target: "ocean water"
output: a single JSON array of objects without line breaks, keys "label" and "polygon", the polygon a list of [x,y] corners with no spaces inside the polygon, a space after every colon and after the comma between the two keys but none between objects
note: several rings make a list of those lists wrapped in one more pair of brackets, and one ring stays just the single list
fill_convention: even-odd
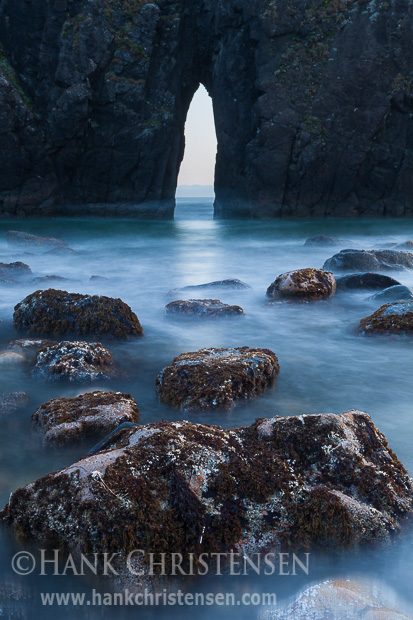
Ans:
[{"label": "ocean water", "polygon": [[[369,300],[369,291],[351,291],[337,294],[329,300],[310,304],[266,304],[265,289],[281,273],[301,267],[322,267],[325,260],[341,248],[314,248],[303,246],[307,237],[322,233],[352,240],[343,247],[373,248],[413,238],[413,220],[336,220],[288,221],[214,220],[211,199],[179,199],[174,221],[148,221],[101,219],[0,220],[0,262],[25,261],[36,276],[59,275],[68,279],[50,286],[74,292],[121,297],[138,315],[146,336],[127,342],[104,341],[124,373],[115,384],[99,382],[86,385],[51,383],[32,377],[27,366],[0,367],[0,392],[22,390],[29,394],[31,400],[25,408],[0,420],[0,504],[6,503],[12,491],[50,472],[72,463],[85,453],[85,445],[58,450],[42,449],[39,437],[31,432],[30,416],[40,404],[54,397],[69,397],[100,388],[130,392],[139,404],[142,424],[163,420],[186,420],[232,427],[250,425],[257,417],[283,416],[357,409],[368,412],[404,465],[413,474],[413,439],[412,339],[407,337],[364,338],[355,332],[358,321],[381,305]],[[278,355],[281,370],[274,386],[261,397],[235,404],[229,411],[183,413],[159,402],[155,390],[155,376],[180,353],[210,347],[246,346],[268,347]],[[276,592],[282,605],[305,587],[326,578],[359,578],[376,580],[392,590],[397,607],[411,612],[413,605],[413,534],[407,529],[391,543],[352,552],[319,551],[311,553],[310,574],[285,577],[248,576],[183,579],[181,586],[188,591],[231,591]],[[245,316],[208,322],[170,320],[164,313],[164,306],[174,298],[167,295],[170,289],[228,278],[238,278],[251,285],[252,289],[215,292],[212,296],[244,307]],[[10,557],[20,548],[8,531],[1,531],[1,583],[18,583],[25,593],[12,604],[16,618],[52,618],[57,610],[40,606],[38,591],[88,591],[91,587],[104,588],[104,584],[76,578],[27,576],[16,579],[10,567]],[[181,617],[194,613],[194,609],[178,607],[160,608],[70,607],[58,608],[64,618]],[[66,238],[77,254],[53,256],[8,247],[4,237],[8,229]],[[14,305],[40,286],[25,284],[0,288],[0,353],[17,334],[11,321]],[[261,607],[197,608],[195,613],[204,618],[220,615],[248,618],[260,617]],[[413,287],[413,271],[389,273],[403,284]],[[90,281],[92,274],[108,279]]]}]

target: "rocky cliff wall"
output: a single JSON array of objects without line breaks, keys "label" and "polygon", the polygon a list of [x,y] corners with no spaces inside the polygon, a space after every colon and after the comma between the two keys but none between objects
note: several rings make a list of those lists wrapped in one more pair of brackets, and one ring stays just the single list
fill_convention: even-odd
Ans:
[{"label": "rocky cliff wall", "polygon": [[213,100],[218,146],[215,180],[216,198],[215,211],[218,216],[297,217],[332,215],[411,215],[413,211],[413,111],[412,88],[413,54],[413,1],[320,0],[156,0],[0,0],[0,212],[3,216],[49,214],[69,210],[124,213],[131,208],[141,215],[172,217],[177,177],[184,150],[184,121],[195,90],[203,82]]}]

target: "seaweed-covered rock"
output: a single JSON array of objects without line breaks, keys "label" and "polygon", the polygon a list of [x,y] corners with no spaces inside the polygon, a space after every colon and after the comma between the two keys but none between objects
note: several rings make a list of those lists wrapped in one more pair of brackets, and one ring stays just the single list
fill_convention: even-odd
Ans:
[{"label": "seaweed-covered rock", "polygon": [[304,244],[304,246],[327,246],[342,245],[340,246],[346,245],[350,245],[352,242],[349,240],[323,235],[319,235],[308,238]]},{"label": "seaweed-covered rock", "polygon": [[70,381],[88,381],[111,378],[115,373],[113,358],[107,349],[106,349],[99,343],[75,342],[63,341],[53,346],[42,349],[37,353],[37,361],[34,372],[48,379],[66,379]]},{"label": "seaweed-covered rock", "polygon": [[215,281],[198,285],[192,285],[170,290],[168,294],[171,297],[179,295],[183,293],[188,293],[189,294],[193,292],[196,293],[200,291],[211,289],[230,290],[242,290],[251,289],[251,286],[245,283],[238,279],[226,279],[219,281]]},{"label": "seaweed-covered rock", "polygon": [[166,305],[165,310],[166,314],[174,316],[191,317],[202,318],[231,316],[244,314],[243,309],[239,306],[226,304],[218,300],[210,299],[191,299],[189,300],[176,300]]},{"label": "seaweed-covered rock", "polygon": [[369,271],[394,270],[406,270],[413,269],[413,253],[399,250],[384,249],[380,250],[368,250],[346,249],[336,254],[324,263],[323,269],[328,269],[334,271],[347,271],[362,270]]},{"label": "seaweed-covered rock", "polygon": [[22,262],[18,261],[19,262],[7,263],[0,263],[0,278],[5,279],[26,278],[32,275],[32,271],[28,265]]},{"label": "seaweed-covered rock", "polygon": [[32,416],[32,423],[35,428],[44,434],[43,443],[60,446],[81,440],[90,435],[101,435],[111,432],[124,422],[132,422],[137,423],[139,419],[139,409],[131,395],[118,392],[110,392],[96,391],[81,395],[75,398],[64,398],[54,399],[41,405]]},{"label": "seaweed-covered rock", "polygon": [[405,333],[409,334],[413,333],[413,300],[402,300],[383,305],[375,312],[371,315],[361,320],[357,329],[362,333],[367,335],[374,334],[398,334]]},{"label": "seaweed-covered rock", "polygon": [[116,553],[119,570],[126,570],[126,557],[131,551],[137,570],[144,569],[135,550],[143,549],[148,553],[209,553],[231,551],[249,553],[318,544],[328,547],[347,547],[371,541],[387,540],[412,513],[413,482],[367,413],[351,411],[340,415],[320,414],[260,419],[248,427],[232,429],[186,422],[160,422],[126,430],[102,451],[15,491],[0,516],[12,527],[21,540],[63,547],[73,553]]},{"label": "seaweed-covered rock", "polygon": [[39,236],[21,231],[8,231],[6,235],[7,244],[10,246],[26,247],[30,247],[30,249],[40,249],[44,251],[60,247],[68,247],[68,242],[62,239],[45,236]]},{"label": "seaweed-covered rock", "polygon": [[284,299],[300,301],[306,301],[322,299],[329,297],[336,291],[336,280],[331,272],[310,268],[306,268],[280,274],[277,278],[267,289],[267,296],[276,299]]},{"label": "seaweed-covered rock", "polygon": [[365,273],[360,273],[348,274],[336,279],[337,285],[337,289],[343,290],[350,289],[363,289],[380,290],[401,284],[400,282],[389,276],[372,272],[367,272]]},{"label": "seaweed-covered rock", "polygon": [[29,295],[15,307],[13,318],[16,327],[31,334],[46,334],[61,335],[65,334],[111,336],[121,339],[144,334],[136,314],[122,300],[103,296],[93,296],[66,292],[60,290],[48,289],[37,291]]},{"label": "seaweed-covered rock", "polygon": [[239,348],[216,348],[204,349],[194,352],[184,353],[174,359],[172,365],[163,369],[156,379],[156,384],[161,400],[166,403],[185,410],[200,409],[227,408],[234,400],[246,398],[261,393],[273,383],[275,377],[279,372],[278,360],[275,354],[268,349],[255,349],[247,347]]},{"label": "seaweed-covered rock", "polygon": [[27,405],[29,401],[29,396],[24,392],[4,392],[0,394],[0,416],[7,415],[14,412],[23,407]]},{"label": "seaweed-covered rock", "polygon": [[375,301],[379,302],[383,304],[400,300],[409,300],[413,299],[413,289],[403,285],[395,285],[378,292],[369,298],[371,301]]}]

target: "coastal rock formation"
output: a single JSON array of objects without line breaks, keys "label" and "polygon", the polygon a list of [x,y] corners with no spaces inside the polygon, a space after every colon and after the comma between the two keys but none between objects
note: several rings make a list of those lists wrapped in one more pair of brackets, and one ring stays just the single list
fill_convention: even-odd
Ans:
[{"label": "coastal rock formation", "polygon": [[273,283],[267,288],[267,296],[273,299],[284,299],[296,301],[310,301],[324,299],[332,295],[336,290],[336,281],[332,272],[320,270],[312,268],[306,268],[280,274]]},{"label": "coastal rock formation", "polygon": [[162,401],[173,406],[186,410],[228,408],[234,400],[247,398],[261,393],[272,384],[279,371],[278,359],[274,353],[268,349],[254,349],[247,347],[223,349],[210,348],[182,354],[174,359],[172,365],[163,369],[156,379],[156,384],[158,392]]},{"label": "coastal rock formation", "polygon": [[203,318],[234,316],[244,314],[242,307],[235,305],[228,305],[218,300],[208,299],[191,299],[189,300],[176,300],[166,305],[165,310],[166,314],[172,316]]},{"label": "coastal rock formation", "polygon": [[130,0],[30,2],[26,0],[3,0],[0,5],[0,133],[4,138],[0,166],[0,203],[3,216],[73,212],[76,204],[80,213],[134,213],[144,216],[172,217],[178,170],[184,153],[184,124],[191,100],[200,83],[204,84],[213,100],[218,146],[215,175],[215,215],[259,217],[341,215],[411,215],[413,156],[410,141],[413,108],[410,75],[413,69],[413,6],[406,0],[390,0],[378,3],[361,0],[302,0],[256,1],[232,0],[226,2],[177,0]]},{"label": "coastal rock formation", "polygon": [[337,287],[338,290],[365,289],[378,290],[382,290],[393,286],[400,285],[400,282],[389,276],[372,272],[368,272],[364,273],[349,274],[336,279]]},{"label": "coastal rock formation", "polygon": [[139,409],[131,395],[118,392],[110,392],[96,391],[73,398],[62,398],[54,399],[41,405],[32,416],[32,426],[44,435],[42,443],[61,446],[81,440],[91,435],[103,435],[112,431],[125,422],[132,422],[137,423],[139,419]]},{"label": "coastal rock formation", "polygon": [[394,270],[409,270],[413,269],[413,253],[397,250],[365,250],[347,249],[341,251],[330,258],[324,263],[323,269],[329,269],[333,271],[349,271],[364,270],[369,271]]},{"label": "coastal rock formation", "polygon": [[377,334],[413,334],[413,300],[407,301],[398,301],[386,304],[380,307],[376,312],[360,321],[358,328],[359,332],[366,335]]},{"label": "coastal rock formation", "polygon": [[6,240],[8,245],[14,247],[34,249],[39,249],[45,252],[48,250],[60,247],[68,247],[68,242],[62,239],[50,237],[39,236],[20,231],[8,231],[6,235]]},{"label": "coastal rock formation", "polygon": [[66,292],[60,290],[49,289],[33,292],[15,307],[13,318],[15,326],[20,330],[26,330],[29,334],[48,335],[88,335],[111,336],[116,338],[123,339],[133,336],[143,335],[143,331],[136,314],[132,312],[131,308],[121,300],[103,296],[93,296]]},{"label": "coastal rock formation", "polygon": [[400,300],[409,300],[413,299],[413,289],[403,285],[396,285],[385,289],[377,293],[370,297],[371,300],[379,302],[383,304]]},{"label": "coastal rock formation", "polygon": [[[145,571],[138,548],[154,554],[165,553],[169,563],[171,553],[193,554],[236,551],[241,554],[321,545],[325,547],[342,548],[369,542],[387,540],[412,514],[413,482],[367,413],[351,411],[340,415],[320,414],[260,419],[250,426],[230,430],[219,427],[187,422],[160,422],[124,430],[120,438],[117,433],[112,445],[61,470],[47,475],[15,491],[0,516],[11,526],[21,541],[64,548],[72,553],[116,553],[115,567],[124,572],[116,578],[118,585],[126,571],[126,557],[132,551],[133,569]],[[137,578],[135,586],[145,588],[145,581]]]},{"label": "coastal rock formation", "polygon": [[99,343],[75,342],[63,341],[53,346],[44,348],[39,351],[37,355],[37,362],[33,372],[47,379],[53,380],[64,379],[71,381],[91,381],[101,379],[108,379],[113,377],[115,373],[113,358],[107,349],[106,349]]}]

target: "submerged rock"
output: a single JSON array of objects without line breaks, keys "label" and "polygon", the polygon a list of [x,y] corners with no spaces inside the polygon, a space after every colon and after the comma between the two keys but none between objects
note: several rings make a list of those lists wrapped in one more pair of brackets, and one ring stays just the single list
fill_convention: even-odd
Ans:
[{"label": "submerged rock", "polygon": [[45,236],[39,236],[20,231],[8,231],[6,235],[7,245],[12,246],[27,247],[28,245],[32,249],[40,249],[44,251],[59,247],[68,247],[68,242],[62,239]]},{"label": "submerged rock", "polygon": [[394,609],[394,594],[390,593],[386,596],[387,585],[377,581],[341,579],[339,580],[328,580],[309,587],[303,592],[286,608],[273,611],[268,610],[259,616],[259,620],[354,620],[358,618],[366,620],[411,620],[407,615]]},{"label": "submerged rock", "polygon": [[103,296],[77,294],[59,290],[50,289],[37,291],[27,297],[15,307],[13,318],[16,327],[21,330],[26,330],[31,334],[50,334],[57,335],[68,334],[110,336],[122,339],[132,336],[143,335],[143,330],[136,315],[127,304],[121,300]]},{"label": "submerged rock", "polygon": [[331,272],[310,268],[306,268],[280,274],[277,278],[267,289],[267,296],[276,299],[287,299],[301,301],[307,301],[322,299],[329,297],[336,291],[336,280]]},{"label": "submerged rock", "polygon": [[362,334],[396,334],[405,333],[409,334],[413,333],[413,300],[403,300],[386,304],[380,307],[376,312],[360,321],[358,329]]},{"label": "submerged rock", "polygon": [[50,347],[58,344],[57,341],[48,339],[18,339],[10,342],[7,348],[10,351],[23,355],[28,361],[32,361],[36,358],[38,351],[46,347]]},{"label": "submerged rock", "polygon": [[180,300],[174,301],[166,305],[165,310],[166,314],[175,316],[192,317],[202,318],[240,315],[244,313],[242,307],[235,305],[228,305],[218,300],[208,299],[192,299],[188,300]]},{"label": "submerged rock", "polygon": [[5,352],[0,354],[0,364],[1,366],[8,365],[12,365],[24,363],[26,361],[25,357],[21,354],[14,352]]},{"label": "submerged rock", "polygon": [[406,300],[413,299],[413,289],[403,285],[395,285],[378,292],[369,298],[369,299],[373,301],[377,301],[383,304],[386,303],[401,300]]},{"label": "submerged rock", "polygon": [[225,279],[227,280],[215,281],[203,284],[197,285],[186,286],[181,288],[170,290],[168,294],[170,296],[175,296],[181,293],[186,293],[197,292],[201,290],[213,289],[216,288],[224,290],[240,290],[251,289],[251,286],[245,283],[238,279]]},{"label": "submerged rock", "polygon": [[37,361],[34,372],[50,380],[61,379],[66,379],[70,381],[88,381],[112,378],[115,373],[113,358],[107,349],[106,349],[99,343],[75,342],[63,341],[53,346],[42,349],[37,353]]},{"label": "submerged rock", "polygon": [[347,244],[348,245],[352,243],[350,240],[342,239],[334,237],[322,235],[318,235],[309,238],[305,241],[304,246],[322,246],[343,245]]},{"label": "submerged rock", "polygon": [[364,270],[369,271],[392,270],[402,270],[413,269],[413,253],[397,250],[367,250],[345,249],[333,256],[324,263],[323,269],[329,269],[333,271],[345,271]]},{"label": "submerged rock", "polygon": [[26,278],[32,275],[32,271],[30,267],[26,264],[22,262],[18,261],[19,262],[8,263],[0,263],[0,277],[6,280],[18,278]]},{"label": "submerged rock", "polygon": [[[350,411],[340,415],[320,414],[259,419],[252,426],[230,430],[215,426],[183,422],[160,422],[124,430],[120,438],[117,433],[112,445],[61,470],[47,475],[13,493],[1,516],[23,541],[62,547],[75,554],[82,552],[118,554],[114,562],[125,578],[127,554],[139,548],[154,554],[228,552],[251,553],[303,546],[346,547],[368,542],[387,540],[412,514],[413,482],[369,416],[364,412]],[[134,570],[146,569],[134,552]],[[134,584],[144,586],[140,578]]]},{"label": "submerged rock", "polygon": [[38,284],[43,284],[43,283],[47,284],[53,282],[57,282],[68,281],[68,279],[64,277],[56,275],[47,275],[45,276],[37,277],[32,280],[33,284],[40,283]]},{"label": "submerged rock", "polygon": [[365,273],[361,273],[349,274],[336,279],[338,289],[342,290],[351,289],[365,289],[380,290],[397,285],[401,283],[389,276],[372,272],[367,272]]},{"label": "submerged rock", "polygon": [[29,401],[29,396],[24,392],[4,392],[0,394],[0,416],[7,415],[14,412],[23,407],[27,405]]},{"label": "submerged rock", "polygon": [[124,422],[132,422],[137,423],[139,419],[139,410],[137,404],[130,394],[125,394],[118,392],[110,392],[96,391],[73,398],[64,398],[54,399],[41,405],[32,416],[32,423],[35,428],[44,434],[43,443],[60,446],[81,440],[90,435],[101,435],[111,432]]},{"label": "submerged rock", "polygon": [[413,252],[413,241],[411,240],[406,241],[406,242],[396,245],[396,249],[405,250],[412,252]]},{"label": "submerged rock", "polygon": [[274,353],[268,349],[242,347],[223,349],[211,348],[182,354],[174,359],[172,365],[163,369],[156,379],[156,384],[161,400],[166,403],[185,410],[200,409],[228,408],[235,399],[244,399],[262,392],[271,385],[279,371],[278,359]]}]

